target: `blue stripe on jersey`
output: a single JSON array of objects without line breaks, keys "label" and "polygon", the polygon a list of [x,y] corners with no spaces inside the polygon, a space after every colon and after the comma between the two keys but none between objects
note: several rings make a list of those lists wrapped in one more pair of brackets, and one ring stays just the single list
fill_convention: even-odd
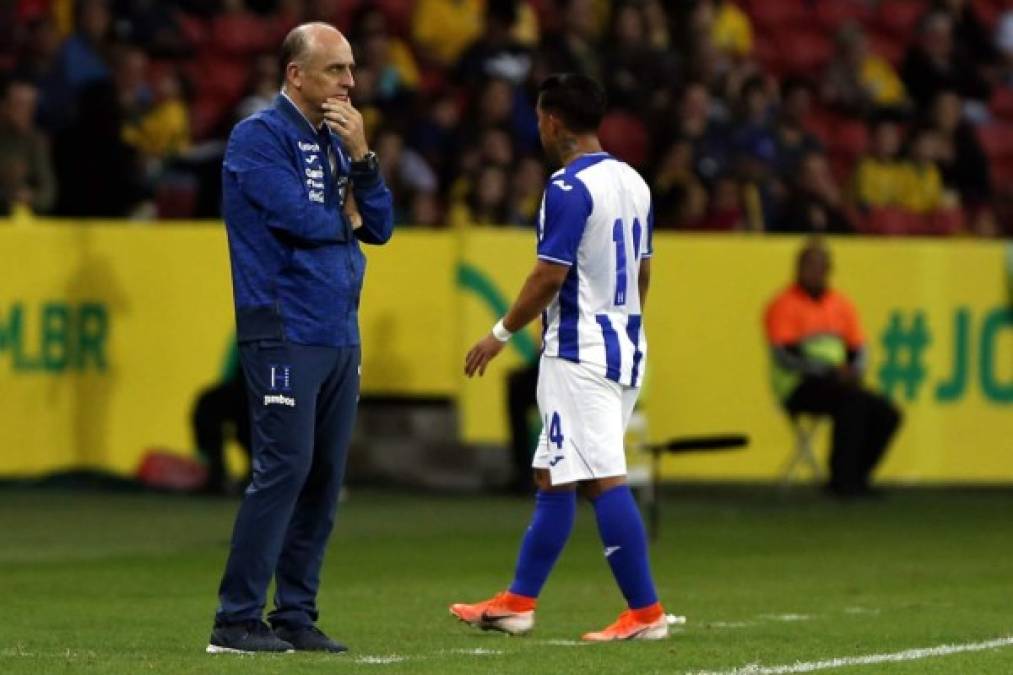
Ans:
[{"label": "blue stripe on jersey", "polygon": [[621,353],[619,343],[618,335],[612,326],[608,316],[603,314],[598,314],[596,319],[601,328],[604,341],[606,361],[606,378],[610,380],[618,382],[620,378],[621,360]]},{"label": "blue stripe on jersey", "polygon": [[639,348],[639,335],[641,327],[642,319],[641,315],[635,314],[630,314],[627,320],[627,335],[634,347],[633,361],[631,379],[631,387],[637,387],[639,372],[639,367],[643,354]]},{"label": "blue stripe on jersey", "polygon": [[558,337],[558,357],[579,363],[579,333],[578,328],[580,312],[579,307],[579,281],[578,266],[576,261],[570,268],[559,293],[559,303],[560,307]]},{"label": "blue stripe on jersey", "polygon": [[639,219],[635,218],[633,224],[632,230],[634,250],[634,260],[640,260],[640,250],[642,230]]}]

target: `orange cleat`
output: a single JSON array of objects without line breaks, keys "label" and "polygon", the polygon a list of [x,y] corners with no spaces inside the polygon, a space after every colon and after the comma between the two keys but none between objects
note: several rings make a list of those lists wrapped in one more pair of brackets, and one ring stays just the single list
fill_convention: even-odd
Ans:
[{"label": "orange cleat", "polygon": [[628,609],[621,614],[617,621],[600,631],[587,633],[581,637],[584,641],[603,642],[619,640],[658,640],[666,638],[669,632],[667,618],[659,602],[648,607],[637,610]]},{"label": "orange cleat", "polygon": [[456,603],[450,606],[450,613],[463,622],[483,630],[497,630],[512,635],[521,635],[530,631],[534,625],[534,611],[536,604],[536,599],[503,591],[489,600],[473,604]]}]

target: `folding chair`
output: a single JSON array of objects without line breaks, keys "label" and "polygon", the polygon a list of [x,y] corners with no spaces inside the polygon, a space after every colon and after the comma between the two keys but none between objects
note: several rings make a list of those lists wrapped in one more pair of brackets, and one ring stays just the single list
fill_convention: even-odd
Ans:
[{"label": "folding chair", "polygon": [[823,481],[825,474],[814,454],[814,440],[824,422],[829,420],[829,416],[807,413],[795,412],[789,414],[789,422],[793,432],[794,444],[793,453],[786,462],[781,472],[781,489],[787,489],[791,485],[794,475],[800,475],[808,467],[814,481]]}]

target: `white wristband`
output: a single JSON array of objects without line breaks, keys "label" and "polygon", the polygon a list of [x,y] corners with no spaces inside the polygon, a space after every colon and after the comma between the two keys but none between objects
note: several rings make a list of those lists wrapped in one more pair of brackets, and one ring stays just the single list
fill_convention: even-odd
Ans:
[{"label": "white wristband", "polygon": [[491,331],[493,336],[499,341],[505,343],[509,341],[513,334],[513,333],[506,329],[503,322],[502,317],[493,327]]}]

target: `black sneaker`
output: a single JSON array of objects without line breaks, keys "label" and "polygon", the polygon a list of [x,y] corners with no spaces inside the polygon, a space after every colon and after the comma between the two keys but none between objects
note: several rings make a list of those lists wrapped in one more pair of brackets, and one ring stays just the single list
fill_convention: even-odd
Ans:
[{"label": "black sneaker", "polygon": [[291,645],[298,651],[318,651],[334,653],[341,653],[347,651],[347,647],[331,639],[318,628],[312,625],[306,626],[289,626],[280,623],[274,629],[277,636]]},{"label": "black sneaker", "polygon": [[259,652],[290,653],[294,651],[293,645],[277,637],[268,625],[257,619],[241,623],[216,625],[213,629],[206,652],[210,654],[229,653],[249,654]]}]

